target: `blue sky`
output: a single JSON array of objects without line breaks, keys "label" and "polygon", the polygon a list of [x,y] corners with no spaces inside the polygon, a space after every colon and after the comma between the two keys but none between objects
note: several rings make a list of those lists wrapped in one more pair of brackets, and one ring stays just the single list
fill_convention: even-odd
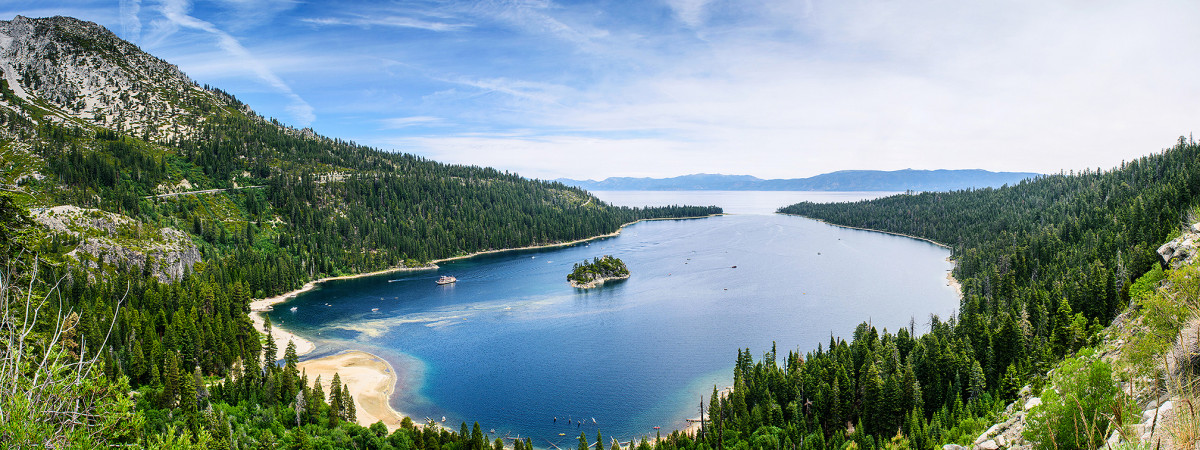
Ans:
[{"label": "blue sky", "polygon": [[0,17],[68,15],[97,22],[147,51],[181,67],[190,77],[233,93],[263,115],[334,137],[449,162],[491,166],[533,177],[671,176],[705,172],[792,179],[842,169],[963,168],[1043,172],[1112,166],[1171,145],[1178,136],[1192,132],[1200,116],[1200,26],[1200,1],[1011,1],[997,2],[866,0],[758,1],[689,0],[577,1],[527,0],[454,1],[146,0],[0,1]]}]

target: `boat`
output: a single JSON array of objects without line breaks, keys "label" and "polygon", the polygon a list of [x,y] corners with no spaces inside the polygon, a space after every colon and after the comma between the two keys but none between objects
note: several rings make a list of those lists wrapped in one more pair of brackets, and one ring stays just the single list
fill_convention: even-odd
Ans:
[{"label": "boat", "polygon": [[380,309],[378,308],[372,308],[371,310],[372,312],[376,312]]},{"label": "boat", "polygon": [[439,285],[444,285],[454,283],[458,280],[455,277],[451,276],[442,276],[435,282]]},{"label": "boat", "polygon": [[290,310],[292,312],[296,312],[298,308],[299,307],[291,307]]}]

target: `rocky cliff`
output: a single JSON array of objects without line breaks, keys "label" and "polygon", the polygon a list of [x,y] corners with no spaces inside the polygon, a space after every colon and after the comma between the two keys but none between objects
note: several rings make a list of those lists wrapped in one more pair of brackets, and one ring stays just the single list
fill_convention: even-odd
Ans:
[{"label": "rocky cliff", "polygon": [[33,219],[60,236],[73,238],[74,248],[66,253],[67,257],[74,259],[89,269],[98,269],[104,264],[125,270],[146,270],[163,282],[177,281],[202,258],[197,247],[186,233],[172,228],[157,229],[117,214],[65,205],[33,211]]},{"label": "rocky cliff", "polygon": [[148,54],[97,24],[66,17],[33,19],[19,16],[10,21],[0,21],[0,69],[8,86],[16,96],[40,111],[47,120],[99,126],[123,131],[139,137],[162,141],[188,136],[203,122],[205,113],[224,107],[244,107],[230,96],[203,89],[181,72],[178,67]]}]

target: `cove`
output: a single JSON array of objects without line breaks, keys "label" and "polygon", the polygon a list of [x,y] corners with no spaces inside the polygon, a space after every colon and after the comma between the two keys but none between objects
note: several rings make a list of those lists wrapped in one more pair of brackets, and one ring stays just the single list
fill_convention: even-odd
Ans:
[{"label": "cove", "polygon": [[[419,423],[427,416],[455,429],[465,420],[499,436],[529,436],[537,447],[572,445],[581,431],[626,440],[686,426],[684,419],[698,417],[701,398],[729,385],[738,348],[749,348],[757,356],[769,351],[774,341],[781,358],[790,350],[811,351],[829,342],[831,335],[846,338],[864,320],[893,331],[914,321],[920,333],[933,313],[946,317],[958,306],[957,292],[947,284],[949,250],[925,242],[873,232],[835,227],[804,218],[769,214],[761,206],[781,195],[738,192],[738,206],[725,206],[733,215],[691,220],[649,221],[628,226],[619,236],[563,248],[504,252],[444,263],[440,269],[327,282],[268,313],[274,322],[318,343],[317,356],[350,348],[366,350],[388,359],[401,375],[392,404]],[[574,263],[607,254],[623,259],[633,274],[628,280],[585,291],[571,288],[564,279]],[[693,205],[716,193],[623,194],[623,201],[657,204],[684,196]],[[454,275],[459,282],[441,287],[434,282],[441,275]]]}]

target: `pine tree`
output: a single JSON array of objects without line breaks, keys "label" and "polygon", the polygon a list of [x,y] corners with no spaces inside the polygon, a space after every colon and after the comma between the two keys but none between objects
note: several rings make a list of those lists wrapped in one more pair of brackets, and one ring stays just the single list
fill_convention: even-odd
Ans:
[{"label": "pine tree", "polygon": [[968,387],[969,399],[978,399],[986,389],[986,381],[981,366],[977,360],[973,360],[970,375]]},{"label": "pine tree", "polygon": [[342,405],[344,413],[343,415],[345,420],[352,423],[356,423],[356,407],[349,390],[348,384],[343,384],[341,393],[342,399]]},{"label": "pine tree", "polygon": [[1000,394],[1003,400],[1012,399],[1016,398],[1019,391],[1023,384],[1020,372],[1015,363],[1009,365],[1006,369],[1004,375],[1001,380],[1000,389]]},{"label": "pine tree", "polygon": [[578,444],[578,450],[588,450],[589,446],[585,432],[581,432],[580,436],[578,439],[579,443]]},{"label": "pine tree", "polygon": [[899,428],[904,410],[901,406],[902,389],[899,380],[900,376],[891,376],[884,382],[883,397],[879,406],[882,417],[883,426],[880,432],[885,435],[891,434]]},{"label": "pine tree", "polygon": [[329,422],[330,426],[334,426],[343,416],[342,393],[342,386],[339,374],[336,371],[331,384],[329,395],[329,403],[330,407],[329,414]]},{"label": "pine tree", "polygon": [[864,373],[863,397],[864,417],[860,417],[860,421],[864,423],[865,427],[861,432],[867,434],[877,434],[883,431],[885,426],[884,419],[886,406],[883,401],[883,381],[876,366],[873,361],[868,363],[868,367]]},{"label": "pine tree", "polygon": [[164,374],[165,382],[162,397],[162,406],[169,409],[174,407],[178,398],[181,385],[179,366],[179,362],[175,352],[168,352],[165,363]]},{"label": "pine tree", "polygon": [[286,396],[290,396],[299,390],[302,385],[299,385],[299,372],[297,367],[299,362],[294,342],[289,340],[285,353],[285,366],[283,379],[284,383],[283,391]]},{"label": "pine tree", "polygon": [[130,368],[128,374],[133,382],[140,381],[147,370],[145,359],[141,344],[135,341],[130,344]]},{"label": "pine tree", "polygon": [[320,375],[318,375],[314,382],[310,391],[309,392],[309,399],[310,421],[313,423],[319,423],[321,413],[328,408],[326,402]]},{"label": "pine tree", "polygon": [[1074,343],[1074,334],[1071,328],[1072,323],[1072,310],[1070,305],[1065,297],[1059,298],[1059,304],[1053,316],[1053,328],[1054,326],[1052,341],[1053,350],[1055,355],[1064,355],[1073,349]]},{"label": "pine tree", "polygon": [[273,336],[273,329],[270,321],[266,318],[265,326],[267,331],[266,344],[263,354],[264,366],[268,375],[273,374],[277,366],[278,348],[274,337]]},{"label": "pine tree", "polygon": [[478,450],[485,450],[486,442],[480,426],[478,422],[474,422],[472,430],[471,439],[471,445],[473,449]]},{"label": "pine tree", "polygon": [[201,370],[199,366],[195,366],[192,375],[199,407],[203,407],[209,398],[210,394],[204,382]]},{"label": "pine tree", "polygon": [[915,409],[921,410],[923,407],[923,394],[921,389],[920,382],[916,376],[911,357],[906,362],[902,376],[902,395],[901,406],[904,411]]},{"label": "pine tree", "polygon": [[192,376],[183,376],[182,379],[179,397],[179,407],[186,413],[194,413],[197,409],[197,403],[196,386]]}]

